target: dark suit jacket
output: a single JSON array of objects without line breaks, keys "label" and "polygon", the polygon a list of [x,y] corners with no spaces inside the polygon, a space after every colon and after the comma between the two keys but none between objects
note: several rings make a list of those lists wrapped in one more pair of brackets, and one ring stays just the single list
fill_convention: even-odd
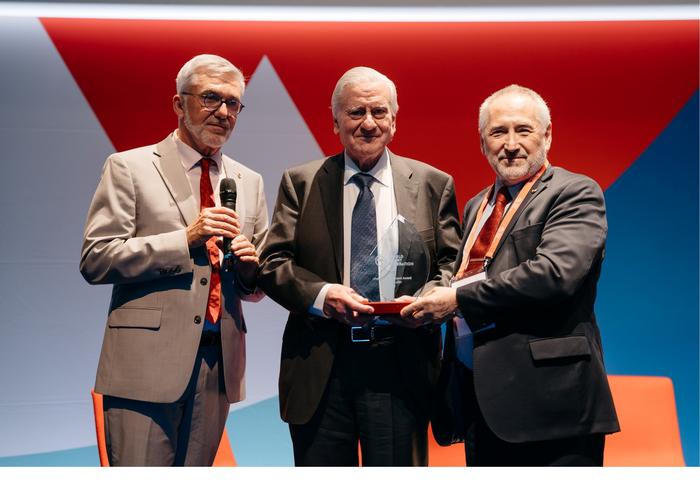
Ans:
[{"label": "dark suit jacket", "polygon": [[[191,376],[202,330],[207,304],[211,267],[204,246],[189,252],[185,230],[200,212],[171,136],[157,144],[114,154],[107,159],[87,216],[80,265],[81,274],[90,284],[114,284],[94,390],[107,395],[152,402],[174,402],[182,395]],[[245,324],[240,299],[259,300],[263,296],[260,291],[248,296],[237,289],[231,276],[222,273],[222,305],[221,326],[225,384],[228,400],[235,403],[245,397]],[[242,225],[242,233],[258,246],[263,243],[268,223],[262,176],[224,155],[222,176],[233,178],[237,184],[237,209]]]},{"label": "dark suit jacket", "polygon": [[[268,295],[290,311],[283,338],[279,386],[281,416],[287,423],[300,424],[308,422],[318,405],[329,377],[340,332],[347,332],[347,327],[334,320],[312,316],[308,311],[325,283],[343,283],[343,182],[344,158],[342,153],[329,158],[315,161],[285,171],[282,178],[268,238],[261,256],[261,267],[258,283]],[[398,214],[402,215],[415,226],[430,252],[431,260],[428,288],[437,285],[447,285],[451,276],[460,234],[453,179],[448,175],[424,163],[390,154]],[[430,391],[436,379],[439,365],[440,335],[434,328],[429,332],[408,330],[397,338],[405,378],[412,386],[418,401],[427,412]]]},{"label": "dark suit jacket", "polygon": [[[619,431],[619,427],[604,367],[600,336],[594,313],[596,287],[603,261],[607,228],[603,192],[593,180],[558,167],[550,167],[532,188],[503,236],[487,272],[487,279],[457,289],[458,306],[474,333],[474,384],[476,400],[490,429],[504,440],[510,442],[523,442]],[[478,208],[487,188],[470,200],[465,209],[463,246],[475,219]],[[478,331],[493,323],[495,327]]]}]

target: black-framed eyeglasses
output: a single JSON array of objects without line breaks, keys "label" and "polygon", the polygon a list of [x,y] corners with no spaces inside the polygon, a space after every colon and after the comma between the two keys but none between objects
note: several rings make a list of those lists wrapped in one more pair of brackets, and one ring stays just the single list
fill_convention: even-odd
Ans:
[{"label": "black-framed eyeglasses", "polygon": [[212,92],[206,92],[198,95],[183,91],[181,94],[198,97],[203,107],[210,111],[217,111],[221,106],[223,102],[226,105],[228,113],[233,115],[237,115],[241,113],[245,107],[240,101],[235,98],[231,98],[225,99],[216,93]]}]

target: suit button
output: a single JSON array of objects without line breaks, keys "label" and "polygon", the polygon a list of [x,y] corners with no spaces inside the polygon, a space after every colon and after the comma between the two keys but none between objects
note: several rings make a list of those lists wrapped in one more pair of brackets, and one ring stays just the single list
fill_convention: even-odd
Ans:
[{"label": "suit button", "polygon": [[200,284],[204,286],[206,285],[208,281],[207,278],[204,277],[200,279]]},{"label": "suit button", "polygon": [[194,323],[196,324],[200,324],[202,321],[201,317],[198,315],[194,317]]}]

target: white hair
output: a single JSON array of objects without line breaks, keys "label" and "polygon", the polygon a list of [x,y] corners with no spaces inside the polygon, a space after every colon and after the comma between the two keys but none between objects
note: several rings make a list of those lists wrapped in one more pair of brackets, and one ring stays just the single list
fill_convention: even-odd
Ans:
[{"label": "white hair", "polygon": [[180,70],[176,78],[176,88],[178,93],[186,92],[193,83],[193,79],[197,74],[204,73],[213,76],[231,75],[240,84],[242,93],[245,89],[245,81],[243,73],[233,64],[224,58],[216,55],[208,54],[201,54],[194,57],[185,63]]},{"label": "white hair", "polygon": [[544,128],[548,127],[551,121],[550,111],[544,99],[536,92],[528,88],[516,84],[512,84],[495,92],[485,99],[481,105],[479,111],[479,132],[483,134],[489,118],[489,107],[493,100],[505,94],[514,93],[529,97],[535,102],[540,123]]},{"label": "white hair", "polygon": [[354,86],[367,82],[384,84],[389,90],[390,95],[389,102],[391,112],[396,115],[398,111],[397,92],[395,84],[388,77],[372,68],[360,66],[350,69],[344,73],[338,81],[332,94],[331,105],[333,115],[335,118],[340,110],[342,90],[347,86]]}]

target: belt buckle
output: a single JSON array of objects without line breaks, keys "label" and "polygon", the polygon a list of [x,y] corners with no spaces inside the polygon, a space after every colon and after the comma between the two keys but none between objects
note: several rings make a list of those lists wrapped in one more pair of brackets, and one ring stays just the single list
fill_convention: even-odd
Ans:
[{"label": "belt buckle", "polygon": [[351,338],[351,342],[356,343],[362,343],[371,342],[374,338],[374,329],[372,325],[368,326],[352,326],[350,329]]}]

